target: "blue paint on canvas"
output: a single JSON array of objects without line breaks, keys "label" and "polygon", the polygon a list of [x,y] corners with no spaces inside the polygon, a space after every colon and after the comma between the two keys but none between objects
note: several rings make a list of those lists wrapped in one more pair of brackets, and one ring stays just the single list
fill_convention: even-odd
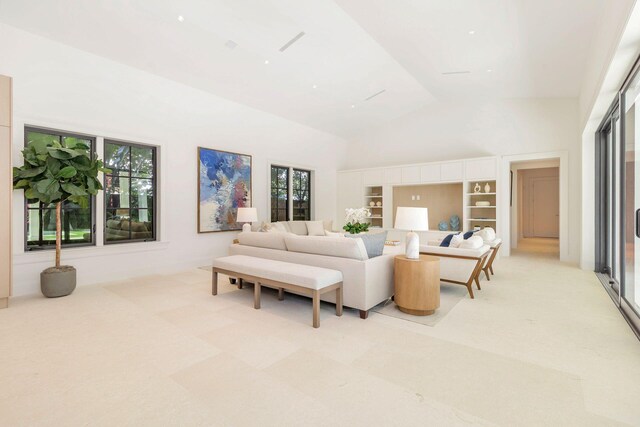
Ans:
[{"label": "blue paint on canvas", "polygon": [[199,232],[214,231],[236,230],[242,227],[235,222],[237,208],[250,206],[251,194],[251,157],[246,155],[225,152],[207,149],[200,149],[200,201]]}]

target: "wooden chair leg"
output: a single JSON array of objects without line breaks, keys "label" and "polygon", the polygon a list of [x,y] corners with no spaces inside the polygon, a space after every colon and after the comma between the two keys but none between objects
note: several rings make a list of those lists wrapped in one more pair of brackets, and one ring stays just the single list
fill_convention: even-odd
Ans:
[{"label": "wooden chair leg", "polygon": [[367,310],[359,310],[359,314],[361,319],[363,319],[363,320],[368,318],[369,311]]},{"label": "wooden chair leg", "polygon": [[475,277],[475,282],[478,290],[481,290],[480,284],[478,276]]},{"label": "wooden chair leg", "polygon": [[261,305],[261,286],[259,282],[254,283],[254,308],[256,309],[260,309]]},{"label": "wooden chair leg", "polygon": [[217,295],[218,289],[218,273],[214,270],[212,270],[212,295]]},{"label": "wooden chair leg", "polygon": [[336,289],[336,316],[342,316],[343,312],[343,290],[341,285],[340,287]]},{"label": "wooden chair leg", "polygon": [[319,328],[320,324],[320,317],[319,313],[320,309],[320,298],[319,291],[315,290],[314,292],[313,290],[313,327],[315,328]]},{"label": "wooden chair leg", "polygon": [[282,301],[283,299],[284,301],[284,289],[282,288],[278,288],[278,300]]},{"label": "wooden chair leg", "polygon": [[472,288],[471,283],[468,283],[467,286],[468,291],[471,299],[474,299],[473,289]]},{"label": "wooden chair leg", "polygon": [[490,273],[493,275],[494,275],[494,272],[492,266],[493,265],[489,266]]},{"label": "wooden chair leg", "polygon": [[490,278],[490,276],[488,270],[488,268],[486,268],[483,270],[485,274],[488,281],[492,280]]},{"label": "wooden chair leg", "polygon": [[237,288],[239,289],[243,289],[243,279],[239,278],[237,280]]}]

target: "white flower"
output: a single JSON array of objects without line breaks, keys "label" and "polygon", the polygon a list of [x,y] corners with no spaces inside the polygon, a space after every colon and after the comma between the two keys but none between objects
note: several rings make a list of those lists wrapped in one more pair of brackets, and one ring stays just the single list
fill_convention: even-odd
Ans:
[{"label": "white flower", "polygon": [[367,218],[371,216],[369,209],[363,208],[347,208],[345,210],[347,223],[351,223],[352,224],[362,222]]}]

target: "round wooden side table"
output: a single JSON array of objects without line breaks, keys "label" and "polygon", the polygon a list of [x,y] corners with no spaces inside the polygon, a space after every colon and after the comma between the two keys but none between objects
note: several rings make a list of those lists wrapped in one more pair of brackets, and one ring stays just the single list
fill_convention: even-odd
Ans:
[{"label": "round wooden side table", "polygon": [[423,316],[433,314],[440,305],[440,258],[428,255],[420,255],[418,259],[409,259],[404,255],[397,255],[394,260],[394,275],[395,295],[394,299],[396,304],[400,310],[406,313],[414,315]]}]

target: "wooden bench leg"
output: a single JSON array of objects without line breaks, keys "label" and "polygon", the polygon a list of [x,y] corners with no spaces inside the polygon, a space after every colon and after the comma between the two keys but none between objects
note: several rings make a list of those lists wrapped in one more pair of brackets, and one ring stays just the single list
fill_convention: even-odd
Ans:
[{"label": "wooden bench leg", "polygon": [[283,299],[284,301],[284,289],[282,288],[278,288],[278,300],[282,301]]},{"label": "wooden bench leg", "polygon": [[493,275],[494,275],[494,272],[492,266],[493,265],[489,266],[490,273]]},{"label": "wooden bench leg", "polygon": [[319,291],[315,290],[314,289],[312,298],[313,302],[313,327],[315,328],[319,328],[320,324],[320,317],[319,313],[320,307],[320,296]]},{"label": "wooden bench leg", "polygon": [[340,287],[336,289],[336,316],[342,316],[343,312],[343,290],[341,285]]},{"label": "wooden bench leg", "polygon": [[239,278],[237,280],[237,287],[238,289],[242,289],[243,287],[243,279]]},{"label": "wooden bench leg", "polygon": [[255,281],[257,282],[254,285],[254,308],[256,309],[260,309],[261,290],[261,286],[259,282]]},{"label": "wooden bench leg", "polygon": [[484,271],[484,272],[488,281],[492,280],[490,279],[489,270],[490,269],[486,268],[482,270]]},{"label": "wooden bench leg", "polygon": [[480,284],[478,276],[475,277],[475,282],[478,289],[479,290],[481,290]]},{"label": "wooden bench leg", "polygon": [[359,314],[361,319],[367,319],[369,312],[368,310],[359,310]]},{"label": "wooden bench leg", "polygon": [[217,295],[218,289],[218,273],[214,270],[212,270],[212,295]]},{"label": "wooden bench leg", "polygon": [[474,299],[474,296],[472,286],[470,281],[468,284],[467,282],[467,288],[471,299]]}]

